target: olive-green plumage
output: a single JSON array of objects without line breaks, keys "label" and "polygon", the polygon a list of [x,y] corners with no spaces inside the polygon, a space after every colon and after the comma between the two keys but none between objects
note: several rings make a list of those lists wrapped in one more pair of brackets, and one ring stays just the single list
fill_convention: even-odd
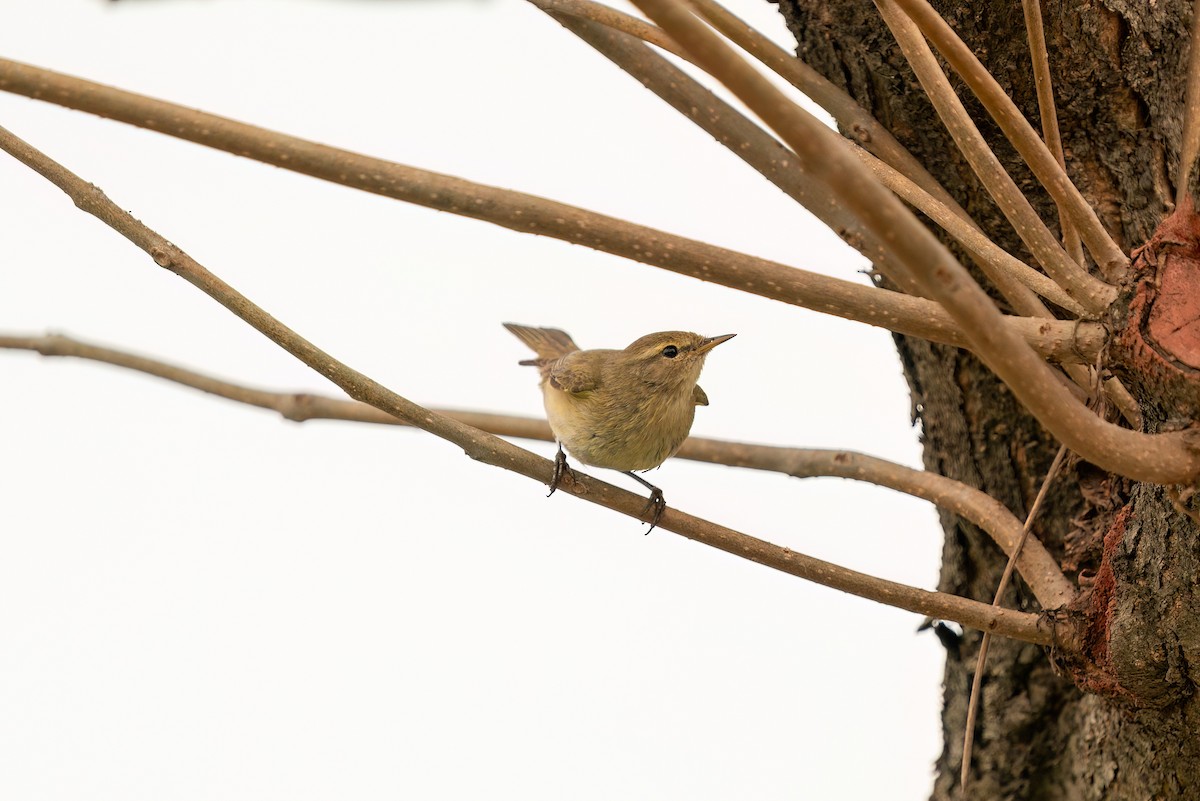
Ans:
[{"label": "olive-green plumage", "polygon": [[708,351],[734,335],[706,338],[692,332],[660,332],[641,337],[622,350],[580,350],[566,333],[558,329],[537,328],[505,323],[505,327],[534,350],[539,358],[520,362],[539,368],[547,418],[557,441],[583,464],[629,472],[654,469],[676,452],[690,432],[696,405],[707,405],[709,401],[697,382]]}]

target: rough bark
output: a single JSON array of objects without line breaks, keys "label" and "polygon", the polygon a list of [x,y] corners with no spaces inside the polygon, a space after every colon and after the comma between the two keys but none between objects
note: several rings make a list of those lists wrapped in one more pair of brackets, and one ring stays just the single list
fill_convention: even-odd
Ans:
[{"label": "rough bark", "polygon": [[[1056,483],[1036,531],[1087,591],[1074,611],[1088,620],[1088,650],[1083,664],[1064,665],[1040,648],[999,640],[992,645],[977,728],[971,797],[977,799],[1108,799],[1187,798],[1200,787],[1200,710],[1193,691],[1200,669],[1200,528],[1182,509],[1191,503],[1186,490],[1130,484],[1077,461]],[[1127,252],[1144,245],[1171,208],[1183,117],[1184,77],[1191,9],[1184,2],[1048,2],[1043,11],[1069,173]],[[1023,517],[1058,446],[983,366],[964,351],[897,336],[897,345],[912,392],[915,421],[921,426],[927,468],[983,488]],[[1028,256],[951,143],[873,6],[859,0],[779,0],[801,57],[850,93],[898,136],[996,240],[1023,259]],[[1037,127],[1037,106],[1020,5],[934,2]],[[1160,359],[1147,370],[1134,353],[1163,352],[1131,337],[1132,346],[1110,348],[1107,366],[1133,384],[1151,430],[1194,424],[1198,397],[1189,357]],[[937,767],[933,799],[956,799],[967,698],[980,638],[972,632],[947,653],[943,718],[945,745]],[[940,589],[990,601],[1004,563],[1000,554],[969,524],[944,514],[945,541]],[[1109,318],[1120,329],[1134,313],[1143,332],[1179,344],[1173,318],[1149,311],[1147,299],[1167,275],[1190,296],[1191,264],[1163,267],[1170,247],[1150,249]],[[1045,220],[1057,225],[1053,207],[975,100],[955,81],[974,118]],[[1028,593],[1018,585],[1006,601],[1020,608],[1034,607]],[[1164,360],[1183,370],[1183,375],[1161,373]]]}]

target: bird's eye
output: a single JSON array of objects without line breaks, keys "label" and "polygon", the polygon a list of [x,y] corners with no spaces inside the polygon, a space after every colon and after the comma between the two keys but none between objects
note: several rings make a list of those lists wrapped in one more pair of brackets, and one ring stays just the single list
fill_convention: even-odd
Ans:
[{"label": "bird's eye", "polygon": [[662,355],[667,358],[675,358],[678,354],[679,351],[677,347],[673,345],[667,345],[662,351]]}]

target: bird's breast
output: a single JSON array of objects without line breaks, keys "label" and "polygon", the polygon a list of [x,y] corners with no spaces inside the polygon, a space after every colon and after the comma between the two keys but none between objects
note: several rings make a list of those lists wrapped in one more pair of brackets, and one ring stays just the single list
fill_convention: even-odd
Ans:
[{"label": "bird's breast", "polygon": [[602,387],[590,392],[574,394],[563,392],[546,383],[542,387],[548,420],[557,440],[579,461],[588,465],[625,471],[648,470],[658,466],[677,451],[690,432],[695,410],[691,389],[666,395],[646,391],[610,393]]}]

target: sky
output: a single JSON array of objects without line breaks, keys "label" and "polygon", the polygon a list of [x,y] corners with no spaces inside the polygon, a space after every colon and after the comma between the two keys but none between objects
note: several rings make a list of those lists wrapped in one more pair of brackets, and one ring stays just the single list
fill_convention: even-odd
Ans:
[{"label": "sky", "polygon": [[[0,797],[18,799],[529,799],[927,798],[939,744],[942,653],[917,616],[807,583],[619,515],[470,459],[454,446],[414,430],[322,421],[300,424],[117,368],[0,350]],[[698,410],[693,434],[736,441],[852,449],[920,466],[907,392],[888,333],[572,246],[350,190],[77,112],[0,93],[0,123],[57,159],[319,347],[410,399],[429,406],[540,415],[542,406],[524,346],[500,327],[506,321],[566,328],[583,347],[619,347],[658,329],[738,334],[709,357],[701,382],[712,404]],[[864,262],[783,194],[533,6],[514,0],[6,0],[0,55],[363,153],[547,197],[865,284]],[[0,158],[0,334],[57,331],[266,389],[338,394],[338,390],[91,217],[21,164]],[[672,506],[799,551],[918,587],[935,588],[942,536],[931,507],[887,490],[835,479],[807,479],[672,460],[650,476]],[[759,0],[730,0],[729,7],[791,48],[775,7]],[[634,490],[632,480],[599,470],[603,479]],[[551,443],[520,443],[550,457]]]}]

